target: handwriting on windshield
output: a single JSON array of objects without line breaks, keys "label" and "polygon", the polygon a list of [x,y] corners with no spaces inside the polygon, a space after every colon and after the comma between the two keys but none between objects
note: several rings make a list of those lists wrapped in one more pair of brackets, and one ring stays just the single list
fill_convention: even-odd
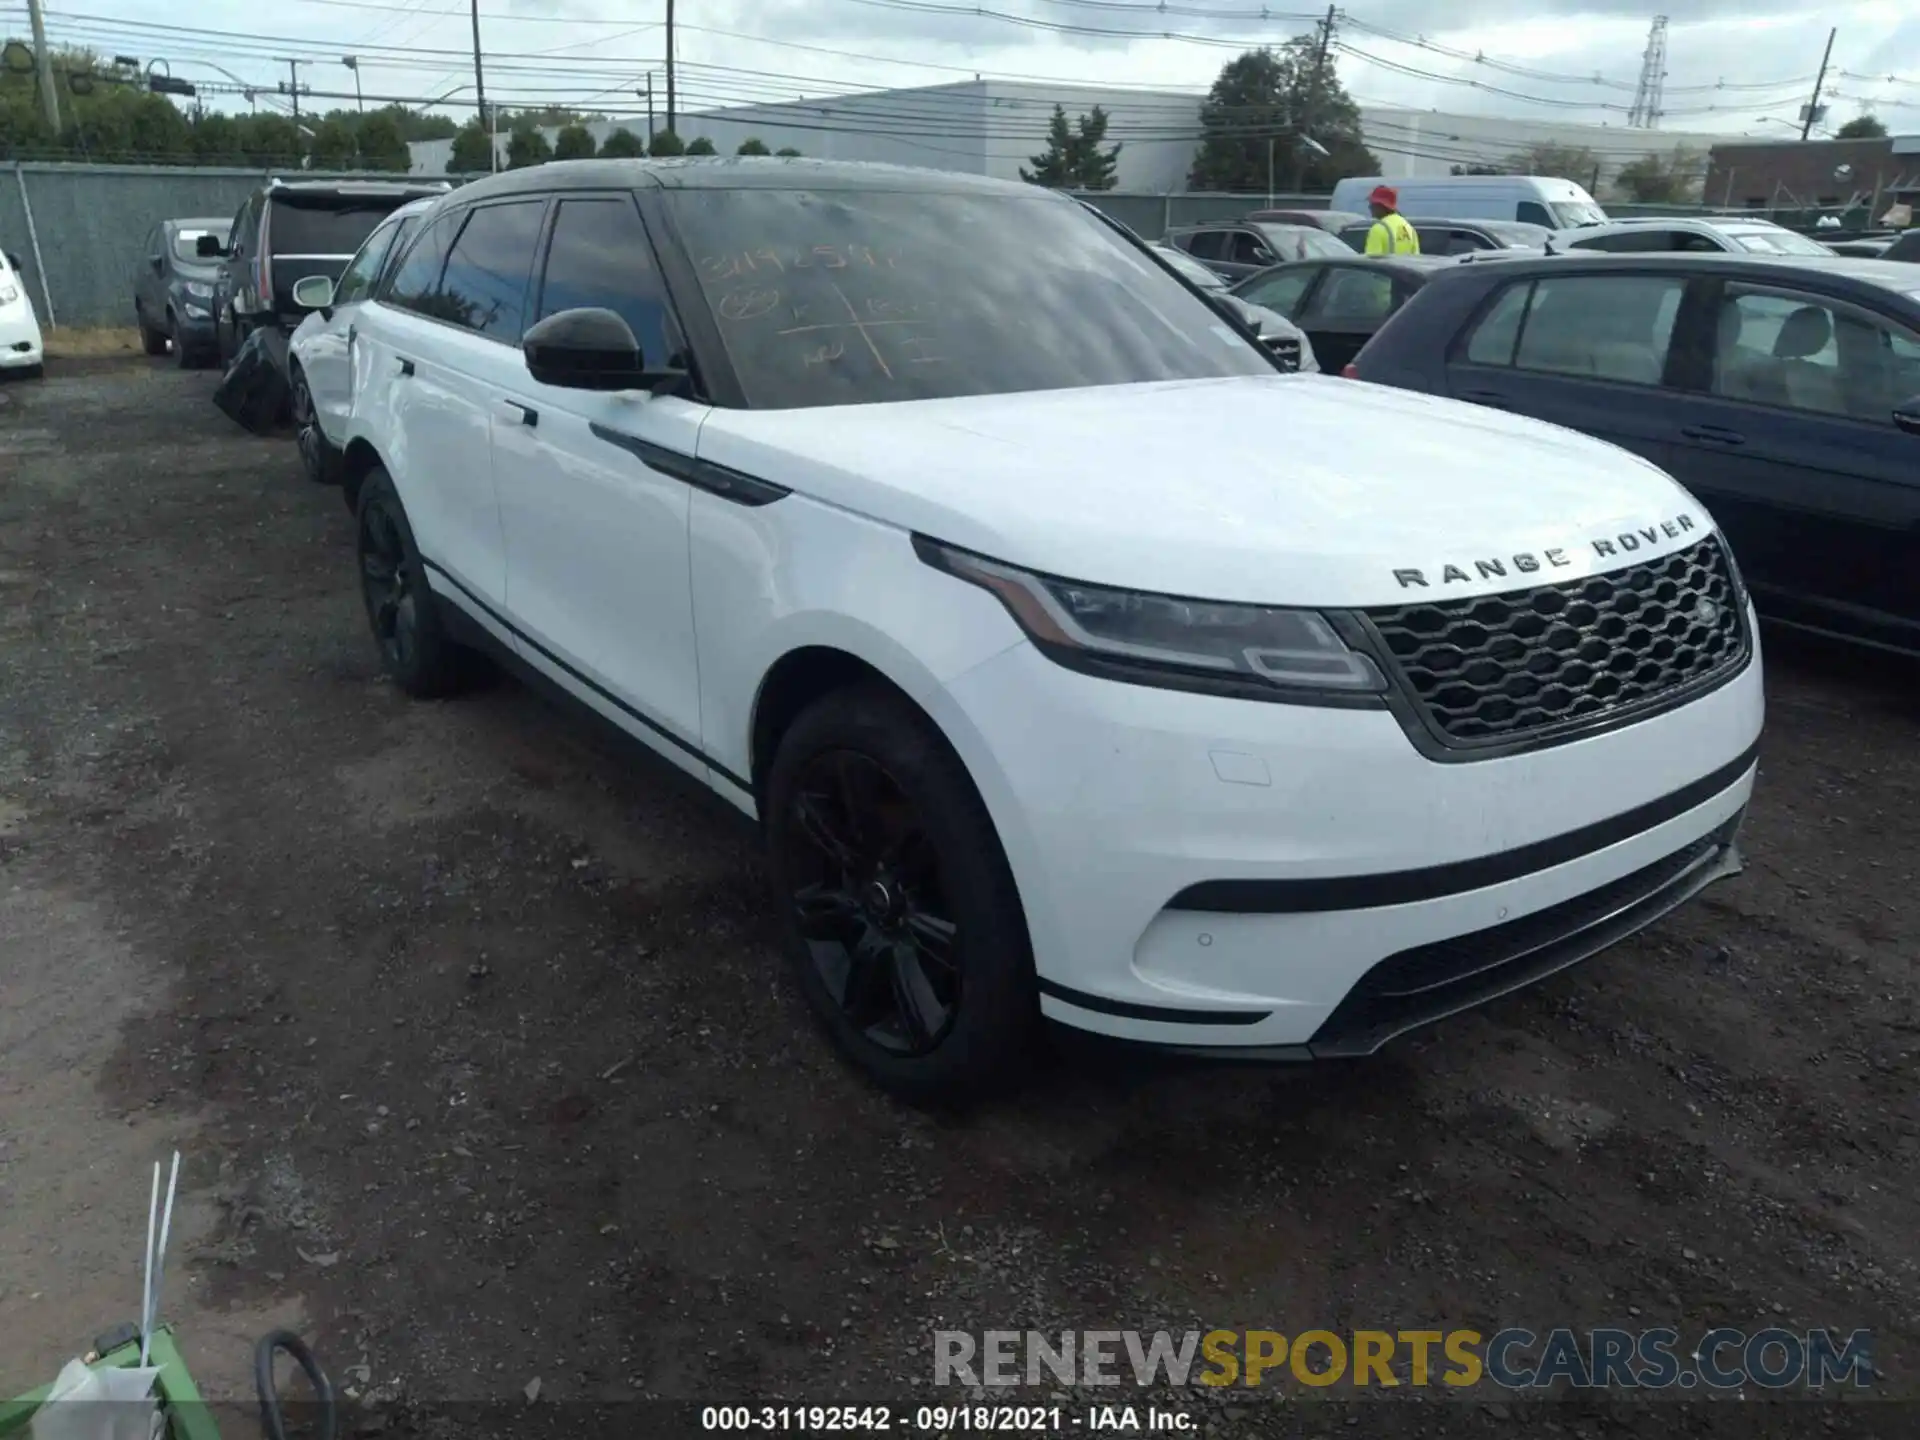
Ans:
[{"label": "handwriting on windshield", "polygon": [[848,271],[844,287],[839,276],[817,272],[807,279],[784,272],[785,285],[749,283],[725,291],[713,302],[716,315],[727,327],[751,328],[776,355],[786,345],[805,368],[832,366],[849,359],[869,360],[889,379],[896,378],[894,367],[941,363],[936,331],[945,308],[939,300],[923,294],[859,294],[861,272]]},{"label": "handwriting on windshield", "polygon": [[697,262],[702,279],[710,283],[745,277],[778,275],[797,270],[896,270],[900,268],[895,252],[860,244],[842,244],[805,247],[764,246],[743,250],[702,255]]}]

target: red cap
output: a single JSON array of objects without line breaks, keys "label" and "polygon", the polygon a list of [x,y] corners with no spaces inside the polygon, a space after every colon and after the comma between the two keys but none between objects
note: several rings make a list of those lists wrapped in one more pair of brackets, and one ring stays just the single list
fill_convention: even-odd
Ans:
[{"label": "red cap", "polygon": [[1397,209],[1397,190],[1384,184],[1374,188],[1369,197],[1369,204],[1379,204],[1391,209]]}]

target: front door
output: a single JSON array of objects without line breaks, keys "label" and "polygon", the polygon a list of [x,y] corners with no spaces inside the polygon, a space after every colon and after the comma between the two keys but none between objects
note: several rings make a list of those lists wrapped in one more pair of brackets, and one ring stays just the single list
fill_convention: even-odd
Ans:
[{"label": "front door", "polygon": [[[539,384],[521,366],[493,397],[494,466],[508,555],[507,604],[527,660],[632,734],[703,780],[699,694],[692,611],[688,531],[692,489],[660,466],[691,461],[708,406],[679,397],[585,391]],[[536,272],[528,323],[568,309],[604,306],[627,319],[649,364],[660,365],[682,350],[647,235],[632,195],[567,193],[554,207],[543,261]]]},{"label": "front door", "polygon": [[1680,407],[1691,402],[1665,383],[1673,337],[1689,281],[1683,276],[1648,272],[1556,276],[1516,281],[1500,293],[1447,363],[1449,395],[1555,423],[1628,448],[1666,469]]},{"label": "front door", "polygon": [[1895,416],[1920,396],[1920,334],[1841,301],[1773,286],[1727,283],[1714,312],[1712,366],[1705,393],[1690,397],[1685,423],[1674,434],[1674,471],[1720,518],[1761,607],[1781,619],[1915,649],[1920,644],[1920,438],[1897,423]]},{"label": "front door", "polygon": [[1322,371],[1336,375],[1357,357],[1360,350],[1398,306],[1393,275],[1387,269],[1364,263],[1332,265],[1308,297],[1294,321],[1308,336]]}]

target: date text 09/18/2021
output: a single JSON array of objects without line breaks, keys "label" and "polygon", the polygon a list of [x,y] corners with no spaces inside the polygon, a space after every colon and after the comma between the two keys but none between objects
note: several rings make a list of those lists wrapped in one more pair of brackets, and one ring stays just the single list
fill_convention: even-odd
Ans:
[{"label": "date text 09/18/2021", "polygon": [[886,1406],[706,1406],[701,1413],[701,1429],[712,1432],[824,1434],[837,1433],[893,1433],[941,1435],[976,1433],[1018,1434],[1053,1437],[1078,1433],[1178,1433],[1198,1431],[1200,1423],[1187,1411],[1156,1406],[1120,1404],[1077,1407],[979,1404],[918,1406],[911,1409]]}]

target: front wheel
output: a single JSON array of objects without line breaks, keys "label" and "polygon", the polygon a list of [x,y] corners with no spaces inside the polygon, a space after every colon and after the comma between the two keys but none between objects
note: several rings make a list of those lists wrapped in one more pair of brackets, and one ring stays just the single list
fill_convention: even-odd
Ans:
[{"label": "front wheel", "polygon": [[160,356],[166,354],[168,342],[166,335],[156,330],[149,324],[143,309],[137,306],[136,311],[137,326],[143,351],[147,356]]},{"label": "front wheel", "polygon": [[764,814],[770,871],[791,961],[808,1002],[843,1052],[882,1087],[918,1103],[955,1103],[979,1098],[1017,1081],[1031,1055],[1039,1018],[1037,991],[1023,909],[991,819],[958,758],[926,718],[895,692],[876,684],[829,694],[801,715],[782,738],[766,783]]},{"label": "front wheel", "polygon": [[360,487],[356,547],[363,601],[386,670],[400,688],[415,699],[441,698],[464,689],[475,673],[478,657],[453,642],[442,625],[405,512],[390,476],[377,467],[367,474]]}]

